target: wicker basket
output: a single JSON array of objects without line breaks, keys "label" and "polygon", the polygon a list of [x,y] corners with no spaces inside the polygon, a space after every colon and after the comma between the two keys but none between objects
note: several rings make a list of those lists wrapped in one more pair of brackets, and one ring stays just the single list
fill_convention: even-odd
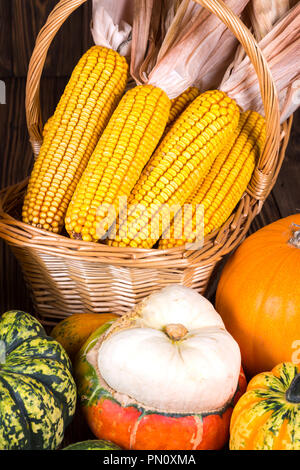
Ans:
[{"label": "wicker basket", "polygon": [[[238,17],[219,0],[196,0],[202,5],[218,16],[235,35],[243,46],[255,68],[259,82],[264,105],[267,127],[267,139],[265,148],[248,188],[233,214],[220,230],[209,235],[205,240],[203,248],[197,251],[186,250],[182,247],[167,250],[119,248],[113,248],[105,245],[72,240],[64,236],[53,234],[22,223],[20,216],[27,180],[0,191],[0,235],[11,247],[21,265],[28,285],[32,293],[37,314],[44,324],[54,323],[72,313],[85,312],[115,312],[122,315],[146,295],[168,284],[177,283],[192,287],[203,293],[206,288],[212,272],[217,262],[237,246],[244,238],[254,217],[259,213],[265,199],[273,187],[285,153],[291,125],[291,119],[280,128],[279,119],[279,107],[275,87],[267,64],[254,38]],[[41,133],[41,115],[39,103],[39,86],[42,72],[48,49],[54,36],[68,16],[87,0],[61,0],[50,15],[44,27],[39,34],[29,67],[26,95],[26,108],[29,133],[34,153],[37,154],[42,140]]]}]

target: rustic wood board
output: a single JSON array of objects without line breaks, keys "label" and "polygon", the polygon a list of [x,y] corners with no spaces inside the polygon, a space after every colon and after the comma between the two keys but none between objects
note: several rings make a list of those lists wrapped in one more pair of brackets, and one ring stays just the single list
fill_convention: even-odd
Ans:
[{"label": "rustic wood board", "polygon": [[12,44],[11,23],[12,19],[11,12],[11,2],[4,0],[0,0],[0,52],[1,50],[0,59],[0,77],[12,76],[12,63],[13,65],[12,56]]},{"label": "rustic wood board", "polygon": [[[0,15],[2,7],[5,11],[8,9],[7,4],[11,4],[11,42],[13,61],[13,75],[17,77],[25,77],[27,73],[28,65],[35,42],[36,37],[52,9],[57,4],[57,0],[12,0],[8,3],[7,0],[0,0]],[[55,77],[68,75],[72,72],[74,65],[79,59],[88,46],[92,44],[92,38],[90,32],[88,17],[90,18],[91,2],[87,2],[75,11],[66,21],[54,39],[49,51],[45,65],[44,74],[49,77],[51,76]]]}]

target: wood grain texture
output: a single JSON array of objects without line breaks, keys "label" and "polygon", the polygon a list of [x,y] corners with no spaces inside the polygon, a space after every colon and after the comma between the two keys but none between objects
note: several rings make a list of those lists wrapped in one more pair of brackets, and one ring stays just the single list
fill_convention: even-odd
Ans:
[{"label": "wood grain texture", "polygon": [[300,212],[300,184],[299,180],[300,176],[300,109],[295,114],[293,131],[291,135],[285,159],[277,180],[276,184],[273,190],[273,196],[276,201],[279,210],[282,217],[285,217],[294,212]]},{"label": "wood grain texture", "polygon": [[0,0],[0,77],[3,78],[12,75],[12,36],[11,31],[12,15],[11,2],[6,0]]},{"label": "wood grain texture", "polygon": [[[48,54],[44,70],[44,76],[51,77],[58,77],[70,75],[75,65],[81,56],[83,52],[92,42],[88,18],[90,15],[90,1],[76,10],[66,21],[54,39]],[[25,77],[27,73],[28,65],[34,47],[36,36],[44,24],[49,14],[58,1],[56,0],[11,0],[12,6],[12,44],[14,61],[13,62],[13,75],[17,77]]]}]

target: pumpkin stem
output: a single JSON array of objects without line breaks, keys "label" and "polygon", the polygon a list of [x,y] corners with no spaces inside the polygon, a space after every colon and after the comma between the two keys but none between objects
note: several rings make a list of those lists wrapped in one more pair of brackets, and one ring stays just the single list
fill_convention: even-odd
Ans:
[{"label": "pumpkin stem", "polygon": [[293,379],[286,393],[286,397],[287,401],[293,403],[297,404],[300,403],[300,373],[293,378]]},{"label": "pumpkin stem", "polygon": [[[300,230],[295,230],[290,240],[289,239],[289,243],[298,248],[300,248]],[[300,226],[297,224],[291,224],[294,226],[300,228]]]},{"label": "pumpkin stem", "polygon": [[182,339],[188,332],[188,331],[184,325],[180,324],[168,324],[164,329],[165,333],[168,335],[171,340],[177,341]]}]

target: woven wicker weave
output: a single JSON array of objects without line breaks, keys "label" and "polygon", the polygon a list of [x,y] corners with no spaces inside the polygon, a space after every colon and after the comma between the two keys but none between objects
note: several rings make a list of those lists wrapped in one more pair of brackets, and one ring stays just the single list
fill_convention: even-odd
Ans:
[{"label": "woven wicker weave", "polygon": [[[283,159],[289,136],[292,119],[280,126],[278,101],[274,84],[267,64],[254,38],[238,17],[220,0],[197,0],[197,2],[218,16],[235,35],[243,46],[255,68],[260,86],[265,112],[267,128],[267,138],[265,148],[247,190],[233,214],[220,230],[209,235],[205,240],[203,248],[197,251],[185,250],[182,246],[168,250],[119,248],[109,247],[105,245],[72,240],[62,235],[56,235],[22,223],[20,216],[27,180],[0,191],[0,235],[11,247],[21,265],[28,285],[31,290],[38,317],[46,324],[54,323],[72,313],[85,312],[114,312],[122,315],[149,293],[171,283],[179,283],[196,289],[200,292],[204,292],[216,263],[237,246],[244,238],[254,217],[260,212],[264,201],[274,185]],[[26,95],[26,111],[30,140],[35,154],[38,153],[42,139],[41,112],[39,102],[39,88],[41,76],[47,53],[52,40],[67,17],[86,0],[61,0],[50,15],[45,25],[39,34],[29,66]]]}]

